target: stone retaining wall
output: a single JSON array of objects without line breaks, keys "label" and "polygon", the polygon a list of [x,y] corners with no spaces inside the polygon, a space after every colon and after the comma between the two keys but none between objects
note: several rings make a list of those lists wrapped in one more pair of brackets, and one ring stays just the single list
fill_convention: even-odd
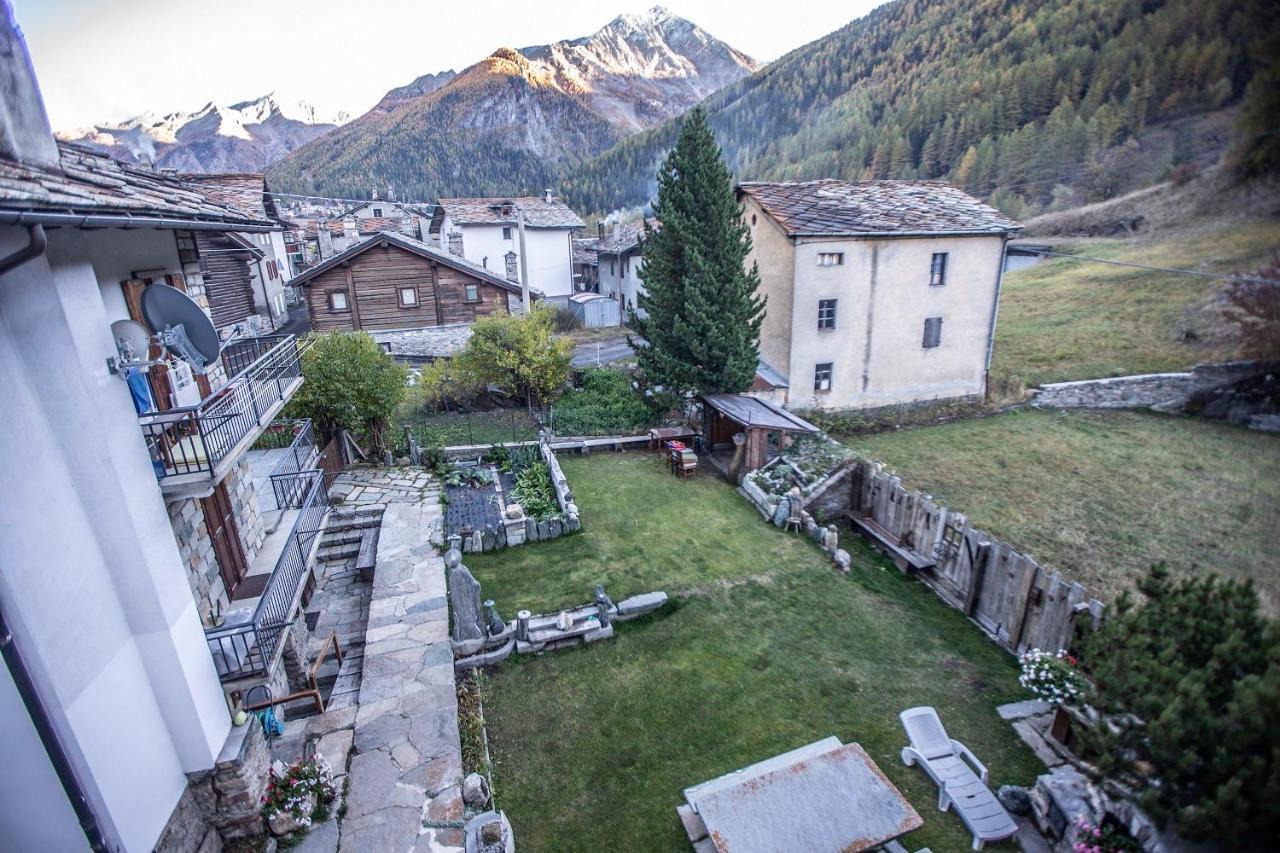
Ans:
[{"label": "stone retaining wall", "polygon": [[1181,408],[1192,394],[1235,382],[1265,372],[1262,366],[1254,362],[1231,362],[1222,364],[1200,365],[1187,372],[1136,375],[1048,384],[1033,391],[1032,405],[1057,408],[1131,408],[1146,407]]}]

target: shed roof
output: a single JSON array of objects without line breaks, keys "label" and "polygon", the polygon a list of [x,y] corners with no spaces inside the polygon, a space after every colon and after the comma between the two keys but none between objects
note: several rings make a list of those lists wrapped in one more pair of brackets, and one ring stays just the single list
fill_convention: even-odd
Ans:
[{"label": "shed roof", "polygon": [[[519,285],[498,276],[486,269],[463,258],[446,252],[403,234],[392,232],[380,232],[360,242],[295,276],[289,284],[296,285],[306,285],[318,275],[370,249],[384,241],[410,252],[465,273],[514,293],[522,293]],[[541,292],[530,290],[534,295],[541,296]]]},{"label": "shed roof", "polygon": [[817,433],[819,429],[806,421],[781,407],[752,396],[739,394],[712,394],[700,396],[704,403],[735,421],[749,427],[792,432]]},{"label": "shed roof", "polygon": [[6,218],[20,221],[20,213],[34,213],[33,222],[41,215],[60,214],[75,216],[117,216],[138,220],[139,226],[148,222],[157,227],[182,228],[197,223],[229,226],[229,230],[267,230],[275,225],[268,217],[251,214],[218,201],[202,189],[188,185],[174,175],[160,173],[123,163],[108,156],[70,143],[59,142],[60,160],[58,166],[47,166],[0,159],[0,211],[17,214]]},{"label": "shed roof", "polygon": [[752,197],[791,236],[905,236],[1002,234],[1020,230],[1020,225],[995,209],[951,185],[934,181],[850,181],[826,179],[806,182],[745,182],[738,185],[738,193]]},{"label": "shed roof", "polygon": [[536,197],[475,198],[443,198],[438,201],[431,227],[437,231],[445,214],[457,224],[516,225],[515,205],[519,205],[524,214],[525,226],[529,228],[582,228],[586,225],[562,200]]}]

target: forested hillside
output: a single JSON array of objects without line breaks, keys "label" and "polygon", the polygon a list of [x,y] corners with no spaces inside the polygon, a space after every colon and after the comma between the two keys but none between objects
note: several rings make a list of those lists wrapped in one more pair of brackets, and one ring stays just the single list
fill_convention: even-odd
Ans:
[{"label": "forested hillside", "polygon": [[[735,174],[743,180],[913,178],[944,178],[993,201],[1015,216],[1097,200],[1167,177],[1175,165],[1213,160],[1227,145],[1233,114],[1255,72],[1260,51],[1244,49],[1265,35],[1266,0],[895,0],[830,35],[801,48],[709,98],[704,106]],[[573,170],[561,186],[573,205],[585,214],[635,206],[651,199],[657,163],[674,141],[675,121],[629,138]]]}]

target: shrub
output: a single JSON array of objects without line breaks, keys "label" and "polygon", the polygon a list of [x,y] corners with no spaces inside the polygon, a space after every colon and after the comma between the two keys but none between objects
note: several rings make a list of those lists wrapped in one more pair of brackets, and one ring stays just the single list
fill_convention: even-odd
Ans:
[{"label": "shrub", "polygon": [[485,385],[495,385],[528,402],[544,403],[554,396],[567,381],[572,353],[572,342],[554,335],[554,309],[540,306],[527,315],[494,315],[476,320],[472,328],[473,332],[464,350],[456,358],[456,367],[473,381]]},{"label": "shrub", "polygon": [[478,380],[462,365],[451,359],[441,359],[421,367],[415,380],[406,393],[406,406],[416,411],[440,412],[471,407],[485,396],[486,390],[484,383]]},{"label": "shrub", "polygon": [[378,452],[385,448],[384,434],[388,420],[405,394],[406,369],[394,360],[364,332],[346,333],[335,332],[310,336],[312,343],[301,359],[304,382],[288,409],[293,417],[309,417],[326,441],[344,428],[366,439]]},{"label": "shrub", "polygon": [[1124,774],[1138,790],[1140,803],[1156,820],[1171,820],[1180,832],[1193,839],[1230,838],[1242,847],[1280,837],[1280,670],[1280,632],[1277,623],[1262,616],[1258,596],[1250,581],[1223,580],[1214,574],[1185,577],[1173,583],[1163,565],[1155,565],[1138,586],[1147,599],[1137,606],[1127,592],[1116,602],[1100,630],[1086,641],[1086,658],[1094,685],[1096,707],[1110,718],[1101,725],[1080,731],[1081,740],[1098,758],[1099,769],[1111,775]]},{"label": "shrub", "polygon": [[653,423],[653,412],[632,384],[631,376],[625,370],[593,368],[583,371],[580,388],[565,393],[555,405],[553,427],[559,435],[614,435],[635,433]]},{"label": "shrub", "polygon": [[1250,358],[1268,362],[1280,361],[1280,285],[1265,283],[1280,281],[1280,257],[1253,274],[1252,278],[1267,281],[1236,281],[1231,283],[1227,291],[1228,314],[1234,318],[1240,333],[1242,354]]}]

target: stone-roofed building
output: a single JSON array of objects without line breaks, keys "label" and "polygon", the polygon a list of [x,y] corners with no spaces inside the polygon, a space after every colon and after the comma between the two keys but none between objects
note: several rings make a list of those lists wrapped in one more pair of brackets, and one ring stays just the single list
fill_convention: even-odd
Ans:
[{"label": "stone-roofed building", "polygon": [[540,197],[468,198],[440,198],[430,225],[431,239],[449,252],[464,257],[517,283],[521,282],[519,219],[523,216],[529,287],[543,292],[548,301],[564,304],[574,289],[574,258],[572,240],[574,231],[585,227],[583,221],[562,200],[555,198],[548,192]]},{"label": "stone-roofed building", "polygon": [[[293,290],[288,285],[294,274],[285,237],[286,225],[271,194],[264,175],[257,173],[229,173],[199,174],[181,174],[181,179],[214,200],[253,216],[271,220],[277,226],[272,231],[260,234],[240,233],[238,242],[249,244],[250,252],[227,254],[236,248],[219,239],[215,246],[209,236],[196,235],[205,261],[204,269],[211,309],[215,317],[237,315],[235,321],[257,317],[262,319],[253,321],[256,331],[271,331],[288,320],[288,304],[294,301]],[[245,290],[251,295],[247,313],[229,303],[218,304],[223,293],[239,293]]]},{"label": "stone-roofed building", "polygon": [[[624,322],[630,311],[639,311],[639,296],[645,289],[639,274],[643,266],[643,254],[644,222],[617,224],[605,229],[596,246],[599,266],[600,292],[619,301],[621,316]],[[650,218],[647,223],[655,230],[660,227],[658,220]]]},{"label": "stone-roofed building", "polygon": [[737,192],[754,245],[746,263],[758,265],[767,305],[760,346],[762,370],[755,387],[792,408],[863,408],[984,395],[995,326],[1005,241],[1021,227],[998,211],[952,186],[932,181],[820,181],[740,184]]}]

